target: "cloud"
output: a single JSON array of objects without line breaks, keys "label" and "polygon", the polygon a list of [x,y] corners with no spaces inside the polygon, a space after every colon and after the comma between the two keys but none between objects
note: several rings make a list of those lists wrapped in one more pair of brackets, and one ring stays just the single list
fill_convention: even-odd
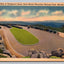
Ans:
[{"label": "cloud", "polygon": [[51,13],[53,15],[59,15],[63,14],[63,11],[56,11]]},{"label": "cloud", "polygon": [[13,11],[8,11],[8,14],[14,14],[16,16],[18,12],[18,10],[11,10]]},{"label": "cloud", "polygon": [[28,15],[32,12],[30,11],[26,11],[22,10],[21,15]]},{"label": "cloud", "polygon": [[7,11],[3,9],[3,10],[0,11],[0,15],[3,15],[1,14]]},{"label": "cloud", "polygon": [[64,16],[57,16],[53,15],[55,16],[44,16],[40,17],[28,18],[23,17],[19,16],[20,17],[14,17],[4,18],[0,16],[0,21],[22,21],[29,22],[34,21],[32,22],[41,21],[49,21],[54,20],[52,21],[60,20],[64,20]]},{"label": "cloud", "polygon": [[44,13],[46,14],[50,11],[48,10],[41,10],[37,13]]},{"label": "cloud", "polygon": [[[35,10],[29,11],[31,10],[26,11],[22,10],[21,15],[23,17],[29,18],[33,18],[39,16],[40,16],[41,13],[44,13],[44,15],[48,14],[49,10],[39,10],[37,13]],[[30,15],[30,13],[31,13],[31,14]]]},{"label": "cloud", "polygon": [[19,18],[19,22],[20,20],[24,21],[28,21],[28,22],[32,21],[36,22],[37,21],[48,21],[55,20],[53,21],[60,20],[64,20],[64,16],[57,16],[53,15],[55,16],[45,16],[39,17],[29,18],[17,17],[16,18],[17,21]]},{"label": "cloud", "polygon": [[49,10],[39,10],[36,14],[36,16],[38,16],[43,13],[45,14],[43,15],[48,14]]},{"label": "cloud", "polygon": [[[30,11],[32,10],[24,11],[23,9],[21,13],[20,11],[19,13],[19,10],[10,10],[12,11],[8,10],[1,10],[0,13],[1,14],[5,12],[5,14],[1,16],[0,17],[0,21],[23,21],[28,22],[35,21],[33,22],[40,21],[49,21],[54,20],[52,21],[56,20],[54,21],[59,20],[64,20],[64,15],[57,15],[59,14],[63,14],[63,11],[55,11],[51,13],[53,15],[48,15],[49,11],[50,10],[40,10],[37,12],[34,10]],[[45,14],[41,16],[39,14],[41,13],[45,13]],[[20,13],[22,15],[20,16],[21,15],[16,16],[18,12],[19,14]],[[9,14],[14,14],[13,17]],[[15,18],[14,16],[15,14]]]}]

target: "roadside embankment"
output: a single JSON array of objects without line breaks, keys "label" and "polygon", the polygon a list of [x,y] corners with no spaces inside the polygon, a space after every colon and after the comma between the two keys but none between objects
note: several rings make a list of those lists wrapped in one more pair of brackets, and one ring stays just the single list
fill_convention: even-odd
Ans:
[{"label": "roadside embankment", "polygon": [[10,44],[8,38],[7,38],[4,30],[0,30],[2,31],[0,32],[4,40],[4,42],[6,46],[6,47],[10,52],[11,54],[16,56],[18,58],[24,57],[24,56],[15,51]]},{"label": "roadside embankment", "polygon": [[58,34],[59,36],[64,38],[64,33],[60,32],[58,32]]}]

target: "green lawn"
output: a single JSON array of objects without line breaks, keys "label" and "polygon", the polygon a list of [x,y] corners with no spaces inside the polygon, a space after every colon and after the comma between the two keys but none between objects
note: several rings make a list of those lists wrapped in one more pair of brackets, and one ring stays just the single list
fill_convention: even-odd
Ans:
[{"label": "green lawn", "polygon": [[19,29],[14,27],[13,26],[11,30],[10,28],[10,30],[15,37],[17,41],[21,43],[22,44],[26,45],[30,45],[38,43],[39,41],[36,37],[29,32],[23,29]]}]

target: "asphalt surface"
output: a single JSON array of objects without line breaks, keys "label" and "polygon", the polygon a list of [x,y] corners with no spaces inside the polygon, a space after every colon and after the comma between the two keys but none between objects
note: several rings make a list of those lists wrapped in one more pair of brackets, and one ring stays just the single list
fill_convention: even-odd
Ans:
[{"label": "asphalt surface", "polygon": [[[30,49],[43,50],[47,52],[47,53],[51,53],[51,51],[56,49],[59,48],[64,48],[64,38],[62,38],[57,34],[51,33],[44,31],[36,29],[30,28],[31,29],[27,29],[27,27],[24,27],[22,28],[30,32],[39,39],[39,42],[37,44],[33,45],[24,45],[18,42],[15,38],[10,31],[10,29],[6,27],[3,27],[5,28],[1,28],[5,31],[6,36],[8,39],[10,44],[13,48],[14,50],[21,54],[25,56],[27,56],[29,48]],[[20,35],[19,33],[18,35]],[[22,33],[21,32],[21,34],[22,34]]]}]

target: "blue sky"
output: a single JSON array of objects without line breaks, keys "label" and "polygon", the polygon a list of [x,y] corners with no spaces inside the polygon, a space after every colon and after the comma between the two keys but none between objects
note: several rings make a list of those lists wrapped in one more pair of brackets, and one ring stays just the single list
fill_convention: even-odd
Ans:
[{"label": "blue sky", "polygon": [[32,21],[46,21],[49,20],[47,21],[51,20],[55,20],[53,21],[60,20],[64,20],[64,7],[62,6],[0,6],[0,21],[29,21],[27,22]]}]

